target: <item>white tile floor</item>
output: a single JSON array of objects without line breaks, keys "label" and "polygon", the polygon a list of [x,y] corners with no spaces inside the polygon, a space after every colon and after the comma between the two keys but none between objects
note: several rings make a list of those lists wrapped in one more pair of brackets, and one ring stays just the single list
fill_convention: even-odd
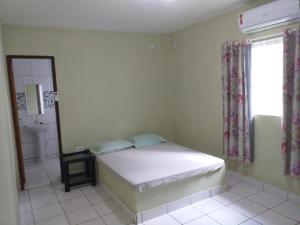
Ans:
[{"label": "white tile floor", "polygon": [[60,180],[60,171],[59,158],[55,157],[57,158],[51,158],[46,160],[45,164],[34,162],[29,162],[25,163],[25,170],[26,182],[25,187],[26,189],[30,189],[47,185],[55,183],[58,183]]},{"label": "white tile floor", "polygon": [[111,199],[109,195],[105,193],[101,186],[94,187],[88,186],[75,189],[68,193],[64,192],[64,186],[60,184],[54,184],[24,191],[19,193],[20,205],[19,203],[21,225],[74,225],[78,224],[87,225],[105,225],[109,224],[114,225],[127,225],[132,223],[120,209]]},{"label": "white tile floor", "polygon": [[[228,192],[227,192],[199,202],[192,205],[169,213],[163,216],[145,222],[144,225],[239,225],[300,225],[300,205],[291,202],[260,191],[261,190],[246,183],[235,184]],[[21,225],[74,225],[78,224],[85,225],[127,225],[132,223],[115,203],[109,197],[100,186],[93,187],[89,186],[75,189],[68,193],[65,193],[61,184],[25,191],[20,193],[20,211]]]}]

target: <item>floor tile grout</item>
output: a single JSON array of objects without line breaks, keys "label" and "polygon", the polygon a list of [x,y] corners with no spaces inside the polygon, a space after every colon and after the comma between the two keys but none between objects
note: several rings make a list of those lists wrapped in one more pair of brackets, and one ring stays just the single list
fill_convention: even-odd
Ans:
[{"label": "floor tile grout", "polygon": [[[59,183],[60,179],[60,172],[61,171],[56,171],[51,168],[54,165],[59,165],[59,157],[57,156],[49,158],[47,158],[45,163],[33,162],[28,162],[27,165],[25,163],[25,173],[30,170],[38,169],[45,173],[47,180],[47,182],[46,183],[42,182],[41,184],[35,184],[32,188],[30,185],[30,181],[28,185],[27,183],[26,189],[38,188],[41,187],[46,186],[50,184],[57,183]],[[54,171],[56,175],[54,177],[49,175],[52,170],[53,173]],[[37,179],[32,179],[35,180],[39,180]],[[28,186],[29,184],[29,188]]]},{"label": "floor tile grout", "polygon": [[[35,190],[44,189],[40,187],[29,190],[25,190],[24,200],[29,202],[30,209],[23,212],[19,212],[20,215],[24,213],[30,213],[32,217],[33,221],[33,225],[37,225],[39,223],[43,221],[63,215],[66,219],[69,225],[71,225],[71,221],[69,219],[67,214],[72,212],[78,210],[88,207],[92,207],[93,210],[96,211],[98,217],[87,220],[80,223],[83,224],[96,219],[99,218],[107,225],[113,225],[111,224],[107,224],[103,217],[120,212],[123,212],[122,208],[120,208],[116,211],[111,212],[102,216],[100,214],[96,208],[95,205],[110,201],[114,202],[112,198],[94,203],[87,196],[97,193],[101,197],[100,193],[105,193],[105,190],[96,190],[93,186],[90,193],[89,190],[83,191],[83,187],[76,189],[83,195],[78,196],[65,200],[60,200],[58,196],[60,192],[65,193],[60,189],[55,189],[55,185],[56,186],[60,184],[51,184],[44,187],[49,187],[53,193],[49,193],[49,195],[54,194],[58,202],[47,205],[34,209],[32,203],[32,195],[30,192]],[[195,206],[198,202],[184,207],[192,207],[203,214],[192,219],[184,223],[182,223],[174,216],[170,214],[170,212],[164,215],[167,215],[182,225],[191,222],[200,218],[206,216],[215,221],[216,223],[221,224],[209,215],[215,212],[226,208],[234,210],[231,206],[243,200],[247,200],[260,206],[263,207],[264,210],[250,217],[237,211],[237,213],[248,219],[240,223],[241,225],[247,221],[254,221],[260,224],[259,222],[254,219],[254,218],[267,212],[271,211],[276,214],[284,217],[290,220],[294,221],[298,224],[300,222],[273,209],[289,201],[285,200],[271,207],[267,207],[258,203],[253,200],[249,198],[255,195],[260,192],[264,192],[263,190],[259,190],[256,192],[246,196],[242,196],[237,193],[233,192],[228,189],[227,192],[234,194],[240,197],[240,199],[231,201],[230,199],[228,204],[224,204],[220,199],[213,198],[216,196],[214,196],[207,199],[212,199],[222,204],[222,207],[209,212],[205,213]],[[35,210],[51,206],[57,204],[62,208],[63,212],[62,214],[50,217],[36,222],[33,212]],[[83,197],[86,199],[89,204],[83,207],[66,212],[61,203]],[[268,195],[276,197],[276,196],[266,193]],[[129,223],[132,223],[131,218]],[[250,186],[253,185],[245,183]],[[89,185],[85,187],[90,187]]]},{"label": "floor tile grout", "polygon": [[298,221],[288,216],[276,211],[272,209],[271,210],[275,213],[281,215],[285,217],[298,223],[299,221],[300,223],[300,220]]},{"label": "floor tile grout", "polygon": [[[82,188],[78,188],[78,189],[75,190],[79,190],[87,200],[88,201],[90,205],[80,208],[67,212],[66,212],[64,208],[62,207],[64,211],[65,216],[66,214],[66,218],[67,218],[69,223],[71,224],[71,222],[69,222],[69,217],[68,219],[67,213],[77,210],[85,208],[91,206],[95,211],[99,217],[100,218],[101,218],[104,223],[108,225],[103,218],[103,217],[114,213],[114,212],[111,212],[102,216],[100,215],[98,211],[95,207],[96,204],[98,204],[109,201],[110,200],[104,201],[102,201],[98,203],[94,204],[88,200],[87,195],[92,194],[94,193],[88,193],[90,194],[84,193],[84,191],[80,189]],[[95,218],[89,220],[79,223],[80,224],[81,224],[97,219]],[[76,199],[76,196],[75,198],[74,198],[68,200]],[[100,193],[98,192],[94,189],[97,192],[95,193]],[[88,185],[87,187],[89,187]],[[116,212],[118,211],[114,211]]]}]

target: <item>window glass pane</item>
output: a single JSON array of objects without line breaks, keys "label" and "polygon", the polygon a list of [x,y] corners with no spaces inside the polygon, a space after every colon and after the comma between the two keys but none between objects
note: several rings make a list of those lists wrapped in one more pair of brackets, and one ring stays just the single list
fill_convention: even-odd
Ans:
[{"label": "window glass pane", "polygon": [[252,47],[251,70],[251,95],[252,109],[253,115],[263,115],[282,116],[282,94],[283,72],[283,42],[282,38],[275,38],[277,39],[268,40],[254,43]]}]

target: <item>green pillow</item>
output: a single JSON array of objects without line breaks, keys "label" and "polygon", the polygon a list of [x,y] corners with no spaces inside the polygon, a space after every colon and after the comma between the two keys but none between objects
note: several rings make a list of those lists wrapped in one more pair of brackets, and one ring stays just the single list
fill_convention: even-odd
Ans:
[{"label": "green pillow", "polygon": [[144,134],[131,137],[129,140],[131,140],[136,148],[141,147],[152,145],[153,145],[166,142],[167,141],[163,138],[157,135],[152,133],[147,133],[149,134]]},{"label": "green pillow", "polygon": [[127,149],[135,146],[134,145],[131,141],[119,139],[118,140],[114,140],[103,142],[100,143],[89,147],[90,151],[95,154],[98,155],[110,153]]}]

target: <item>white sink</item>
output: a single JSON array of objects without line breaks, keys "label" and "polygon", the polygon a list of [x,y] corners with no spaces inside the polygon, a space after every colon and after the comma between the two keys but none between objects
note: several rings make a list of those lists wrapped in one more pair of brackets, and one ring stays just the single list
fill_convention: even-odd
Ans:
[{"label": "white sink", "polygon": [[47,130],[49,127],[50,126],[46,123],[41,124],[27,125],[23,126],[26,127],[24,128],[33,133],[35,133],[42,132]]},{"label": "white sink", "polygon": [[45,123],[37,123],[39,124],[29,125],[25,125],[24,128],[30,132],[31,132],[37,136],[38,142],[38,149],[39,161],[43,163],[45,162],[45,131],[49,128],[49,124]]}]

